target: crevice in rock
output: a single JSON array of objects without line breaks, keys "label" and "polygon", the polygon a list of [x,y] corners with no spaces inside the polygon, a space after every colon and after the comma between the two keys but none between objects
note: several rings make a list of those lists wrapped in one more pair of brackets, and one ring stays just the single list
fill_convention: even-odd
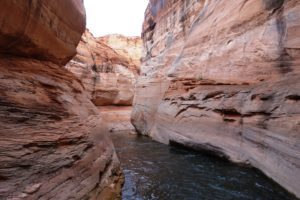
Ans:
[{"label": "crevice in rock", "polygon": [[299,101],[300,99],[300,95],[296,94],[292,94],[292,95],[287,96],[284,98],[288,100]]},{"label": "crevice in rock", "polygon": [[195,104],[187,106],[184,108],[179,110],[175,116],[176,119],[179,115],[180,115],[188,110],[188,109],[193,108],[201,110],[202,110],[206,107],[200,107],[197,105],[193,105]]},{"label": "crevice in rock", "polygon": [[214,112],[219,113],[226,116],[230,116],[234,117],[235,116],[239,117],[243,115],[234,108],[225,108],[227,109],[223,108],[225,109],[215,109],[213,110]]},{"label": "crevice in rock", "polygon": [[177,148],[182,148],[196,151],[211,156],[215,156],[220,158],[224,160],[225,161],[229,161],[230,159],[230,157],[224,153],[224,151],[220,148],[216,146],[206,143],[205,144],[197,143],[187,143],[183,144],[176,141],[170,140],[169,143],[170,146],[173,146]]},{"label": "crevice in rock", "polygon": [[215,92],[208,93],[203,99],[203,101],[213,98],[215,99],[216,98],[221,98],[221,95],[224,94],[223,91],[213,91]]}]

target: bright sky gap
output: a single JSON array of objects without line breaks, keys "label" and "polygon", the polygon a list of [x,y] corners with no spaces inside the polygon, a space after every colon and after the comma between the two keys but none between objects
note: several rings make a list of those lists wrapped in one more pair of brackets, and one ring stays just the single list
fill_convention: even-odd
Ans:
[{"label": "bright sky gap", "polygon": [[86,10],[87,14],[87,28],[92,32],[95,37],[102,36],[109,34],[121,34],[127,36],[140,36],[142,29],[142,25],[144,18],[144,13],[148,4],[149,0],[84,0]]}]

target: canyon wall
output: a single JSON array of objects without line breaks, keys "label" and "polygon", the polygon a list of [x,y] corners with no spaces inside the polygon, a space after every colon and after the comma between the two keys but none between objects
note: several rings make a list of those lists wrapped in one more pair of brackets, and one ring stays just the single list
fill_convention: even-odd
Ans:
[{"label": "canyon wall", "polygon": [[130,37],[116,34],[111,34],[113,35],[109,35],[102,37],[100,37],[99,40],[116,51],[119,54],[129,59],[130,63],[136,68],[132,69],[138,71],[139,73],[141,63],[140,61],[142,54],[142,46],[143,46],[141,37],[135,36]]},{"label": "canyon wall", "polygon": [[210,0],[150,0],[146,13],[142,36],[144,47],[142,65],[137,83],[133,106],[132,121],[137,130],[142,134],[148,135],[158,141],[168,144],[177,144],[219,155],[235,162],[249,164],[259,169],[291,192],[300,198],[300,53],[300,0],[230,0],[226,1]]},{"label": "canyon wall", "polygon": [[75,54],[77,45],[85,28],[85,12],[82,0],[46,1],[33,0],[27,1],[3,0],[0,4],[0,118],[0,199],[91,199],[105,199],[109,196],[116,200],[118,194],[114,194],[114,190],[120,189],[121,179],[119,165],[112,142],[107,135],[97,109],[91,101],[80,80],[63,67]]},{"label": "canyon wall", "polygon": [[99,38],[96,38],[87,30],[84,34],[77,48],[77,53],[73,60],[69,62],[66,68],[82,81],[85,88],[88,92],[90,98],[96,106],[105,106],[109,105],[126,106],[132,105],[135,84],[137,76],[139,72],[142,42],[140,38],[136,37],[126,37],[119,35],[111,35]]}]

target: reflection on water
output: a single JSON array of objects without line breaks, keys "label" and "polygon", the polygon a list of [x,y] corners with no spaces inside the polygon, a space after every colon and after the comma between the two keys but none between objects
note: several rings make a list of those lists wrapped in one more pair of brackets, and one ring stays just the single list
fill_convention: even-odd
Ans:
[{"label": "reflection on water", "polygon": [[112,137],[125,174],[125,184],[123,188],[123,200],[240,200],[288,200],[295,199],[279,186],[257,171],[253,169],[238,166],[222,160],[195,152],[177,148],[157,143],[146,137],[123,134],[114,134]]}]

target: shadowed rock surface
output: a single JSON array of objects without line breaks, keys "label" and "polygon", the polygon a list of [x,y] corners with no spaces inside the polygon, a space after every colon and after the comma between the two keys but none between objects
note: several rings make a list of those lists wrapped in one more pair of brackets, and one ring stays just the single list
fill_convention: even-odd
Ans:
[{"label": "shadowed rock surface", "polygon": [[143,30],[144,55],[141,70],[141,75],[138,79],[133,107],[132,121],[137,130],[141,133],[150,136],[156,140],[165,143],[176,143],[199,150],[208,151],[236,162],[249,164],[259,169],[288,190],[300,198],[300,131],[300,104],[299,100],[300,78],[300,5],[298,0],[281,1],[269,0],[237,0],[233,1],[201,0],[182,1],[176,0],[151,0],[147,9]]},{"label": "shadowed rock surface", "polygon": [[26,199],[30,200],[39,199],[104,199],[109,198],[118,199],[120,187],[122,180],[119,165],[112,142],[107,135],[107,131],[98,113],[98,109],[93,105],[80,80],[62,66],[75,55],[77,45],[85,28],[85,11],[81,0],[47,1],[20,1],[2,0],[0,4],[0,155],[0,199]]},{"label": "shadowed rock surface", "polygon": [[25,57],[34,58],[50,61],[59,64],[65,64],[74,56],[76,52],[75,50],[79,40],[85,28],[85,11],[81,0],[67,1],[62,1],[57,6],[57,1],[53,0],[46,1],[32,0],[28,1],[4,0],[0,2],[1,11],[0,16],[1,25],[0,23],[0,53]]},{"label": "shadowed rock surface", "polygon": [[141,56],[141,49],[142,43],[140,38],[136,37],[126,37],[118,35],[108,36],[101,38],[96,38],[87,30],[83,36],[77,48],[77,54],[72,61],[70,61],[66,67],[70,71],[81,80],[91,99],[96,106],[105,106],[110,105],[127,106],[132,105],[134,90],[134,86],[139,70],[140,64],[139,60]]}]

